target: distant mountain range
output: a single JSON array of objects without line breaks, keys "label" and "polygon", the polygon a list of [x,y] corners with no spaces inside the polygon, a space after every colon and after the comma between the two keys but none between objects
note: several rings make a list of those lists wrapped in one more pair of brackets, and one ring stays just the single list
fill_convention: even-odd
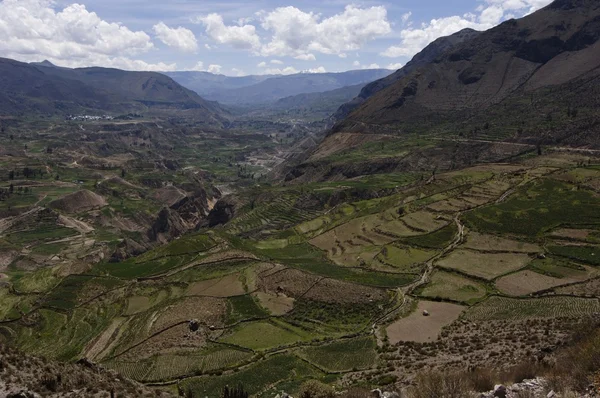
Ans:
[{"label": "distant mountain range", "polygon": [[394,71],[383,69],[373,69],[371,70],[357,70],[338,73],[305,73],[283,76],[278,75],[231,77],[216,75],[205,72],[165,72],[165,74],[187,88],[194,91],[206,99],[230,105],[252,105],[273,103],[281,99],[301,94],[319,93],[356,85],[369,83],[387,76]]},{"label": "distant mountain range", "polygon": [[107,112],[116,113],[141,112],[177,112],[194,117],[198,120],[212,124],[219,124],[222,120],[223,111],[218,104],[207,101],[194,92],[183,87],[170,78],[162,74],[151,72],[132,72],[98,67],[74,69],[57,67],[49,62],[31,64],[0,58],[0,115],[24,115],[35,114],[58,115]]}]

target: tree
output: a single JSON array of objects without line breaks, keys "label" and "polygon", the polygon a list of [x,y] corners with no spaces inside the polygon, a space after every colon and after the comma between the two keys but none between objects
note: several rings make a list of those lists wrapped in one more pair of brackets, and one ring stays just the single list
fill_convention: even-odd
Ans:
[{"label": "tree", "polygon": [[15,174],[14,170],[10,170],[12,171],[9,171],[9,175],[8,176],[9,180],[14,180]]},{"label": "tree", "polygon": [[14,185],[11,183],[9,187],[9,194],[12,194],[14,191]]},{"label": "tree", "polygon": [[126,173],[125,169],[122,169],[121,172],[121,177],[124,178],[125,178],[126,174]]}]

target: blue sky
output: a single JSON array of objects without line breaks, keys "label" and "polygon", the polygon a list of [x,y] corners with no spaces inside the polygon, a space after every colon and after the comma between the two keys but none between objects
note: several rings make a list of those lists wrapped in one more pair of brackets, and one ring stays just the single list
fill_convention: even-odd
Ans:
[{"label": "blue sky", "polygon": [[549,4],[551,0],[442,0],[346,1],[220,0],[54,0],[0,0],[0,56],[26,61],[38,61],[46,59],[63,66],[78,67],[96,65],[134,70],[198,70],[231,75],[312,72],[333,72],[364,68],[384,68],[397,69],[431,41],[467,27],[483,31],[511,17],[520,17]]}]

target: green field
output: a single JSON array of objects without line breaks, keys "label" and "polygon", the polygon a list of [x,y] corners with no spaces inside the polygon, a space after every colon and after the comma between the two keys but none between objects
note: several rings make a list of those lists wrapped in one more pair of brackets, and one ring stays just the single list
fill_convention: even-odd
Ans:
[{"label": "green field", "polygon": [[229,304],[227,318],[227,323],[230,324],[245,320],[263,318],[268,317],[268,313],[258,305],[251,295],[242,295],[244,296],[232,297],[228,299]]},{"label": "green field", "polygon": [[246,391],[253,395],[258,394],[270,386],[292,380],[301,381],[305,379],[319,378],[324,375],[319,371],[293,355],[285,354],[279,354],[267,358],[254,363],[253,366],[249,367],[234,373],[221,376],[213,376],[193,378],[186,380],[182,383],[184,390],[188,390],[205,397],[215,398],[220,396],[225,386],[236,386],[241,383]]},{"label": "green field", "polygon": [[468,225],[479,231],[500,234],[513,234],[534,237],[551,230],[561,225],[571,225],[600,224],[600,214],[596,210],[600,204],[600,199],[592,193],[553,179],[546,178],[520,188],[514,197],[505,202],[482,208],[466,214],[464,218]]},{"label": "green field", "polygon": [[223,342],[255,350],[261,350],[289,345],[298,342],[312,339],[312,336],[307,332],[298,328],[279,322],[277,324],[267,321],[261,321],[257,322],[245,323],[239,326],[235,327],[231,333],[222,339]]},{"label": "green field", "polygon": [[463,276],[439,270],[432,275],[431,280],[422,291],[419,295],[429,298],[437,298],[463,302],[469,302],[483,298],[487,292],[486,288],[483,284],[469,279]]},{"label": "green field", "polygon": [[600,265],[600,246],[549,246],[548,250],[552,253],[556,255],[575,260],[584,264],[591,265]]},{"label": "green field", "polygon": [[371,368],[375,364],[376,358],[376,343],[374,339],[369,337],[355,339],[342,341],[317,347],[310,347],[300,350],[299,354],[318,367],[331,372],[340,372]]},{"label": "green field", "polygon": [[600,302],[596,299],[592,299],[572,297],[548,297],[536,299],[513,299],[495,296],[490,298],[467,311],[465,318],[472,321],[506,320],[534,319],[539,318],[582,317],[591,315],[600,312]]},{"label": "green field", "polygon": [[457,227],[455,223],[452,223],[447,226],[439,230],[429,234],[412,237],[407,237],[402,239],[402,241],[408,244],[419,246],[427,248],[440,249],[444,248],[450,244],[455,237],[458,232]]}]

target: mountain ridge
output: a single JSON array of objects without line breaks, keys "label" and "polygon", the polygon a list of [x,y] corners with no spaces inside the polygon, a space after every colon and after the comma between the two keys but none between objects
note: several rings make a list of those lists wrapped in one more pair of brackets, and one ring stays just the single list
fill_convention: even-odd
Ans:
[{"label": "mountain ridge", "polygon": [[169,109],[190,115],[211,124],[221,124],[225,113],[217,103],[207,101],[192,91],[185,88],[166,76],[153,72],[134,72],[98,67],[72,69],[58,67],[47,62],[29,64],[5,58],[0,58],[0,112],[6,114],[40,114],[60,116],[79,113],[98,112],[121,114],[132,112],[159,112]]},{"label": "mountain ridge", "polygon": [[273,75],[257,76],[253,75],[242,77],[229,77],[221,75],[213,75],[206,72],[166,72],[165,74],[173,78],[181,84],[203,96],[204,98],[228,105],[240,105],[273,103],[281,99],[301,94],[306,94],[329,91],[359,84],[365,84],[389,75],[393,71],[386,69],[366,69],[332,73],[301,73],[290,75]]},{"label": "mountain ridge", "polygon": [[[423,113],[460,111],[471,109],[478,110],[501,102],[520,90],[529,91],[569,82],[600,65],[599,49],[593,46],[600,37],[600,4],[590,0],[560,0],[520,20],[509,20],[452,48],[434,61],[410,73],[380,92],[352,113],[334,132],[348,127],[348,120],[355,120],[368,123],[376,120],[380,124],[405,122],[409,119],[422,118]],[[581,58],[572,54],[579,51],[587,52]],[[554,73],[558,67],[561,73]]]},{"label": "mountain ridge", "polygon": [[[370,97],[330,129],[319,146],[297,158],[295,165],[289,165],[276,172],[289,183],[345,178],[396,171],[448,169],[465,167],[472,163],[502,161],[543,146],[600,148],[598,110],[600,99],[600,3],[590,0],[560,0],[519,20],[510,20],[447,49],[429,62],[411,71]],[[376,163],[371,157],[357,163],[352,154],[376,143],[383,149],[388,145],[398,145],[412,139],[416,145],[407,153],[378,156]],[[495,143],[511,143],[501,148]]]}]

